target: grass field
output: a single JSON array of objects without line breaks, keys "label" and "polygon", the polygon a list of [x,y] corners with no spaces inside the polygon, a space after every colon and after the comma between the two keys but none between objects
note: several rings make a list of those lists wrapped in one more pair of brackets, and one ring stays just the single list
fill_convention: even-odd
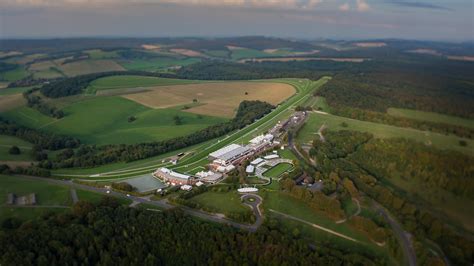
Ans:
[{"label": "grass field", "polygon": [[164,86],[157,87],[152,90],[144,92],[131,94],[124,97],[149,107],[156,108],[163,108],[192,103],[195,98],[201,104],[185,111],[203,115],[218,115],[223,117],[232,118],[239,104],[244,100],[260,100],[268,102],[275,105],[285,100],[295,93],[295,89],[291,86],[283,83],[257,82],[225,82],[221,83],[193,84],[184,85]]},{"label": "grass field", "polygon": [[22,67],[17,67],[16,69],[0,73],[0,80],[5,80],[9,82],[11,82],[19,80],[27,76],[28,76],[29,73]]},{"label": "grass field", "polygon": [[92,49],[94,50],[90,50],[84,51],[84,53],[88,54],[90,59],[107,59],[114,58],[118,57],[117,51],[105,51],[98,49]]},{"label": "grass field", "polygon": [[186,84],[201,83],[204,81],[183,80],[177,79],[173,79],[154,77],[150,77],[127,75],[122,76],[114,76],[106,77],[95,80],[91,83],[87,89],[87,93],[90,93],[101,90],[120,89],[125,88],[148,87],[158,86],[175,85]]},{"label": "grass field", "polygon": [[231,56],[232,60],[238,60],[246,58],[252,58],[267,57],[271,57],[272,55],[259,50],[245,48],[241,48],[239,49],[232,49],[231,52]]},{"label": "grass field", "polygon": [[[403,137],[430,145],[440,149],[451,149],[470,155],[474,155],[474,141],[470,139],[464,139],[468,144],[466,147],[460,146],[459,143],[460,138],[453,135],[445,135],[437,133],[421,131],[415,129],[398,127],[370,122],[351,119],[327,114],[327,115],[315,113],[311,113],[304,127],[302,128],[297,137],[297,141],[301,143],[306,143],[310,142],[315,138],[315,134],[322,125],[325,124],[329,130],[353,130],[357,131],[368,132],[379,138],[390,138]],[[348,126],[343,128],[342,124],[344,121]]]},{"label": "grass field", "polygon": [[141,59],[122,61],[118,61],[125,69],[130,70],[158,71],[171,67],[181,66],[185,66],[202,61],[197,58],[181,58],[165,57],[161,57],[163,58],[149,59],[147,60]]},{"label": "grass field", "polygon": [[229,58],[228,57],[230,53],[228,50],[207,50],[203,52],[206,53],[204,54],[214,57],[225,58]]},{"label": "grass field", "polygon": [[427,121],[431,122],[438,123],[450,124],[470,128],[474,128],[474,120],[453,116],[429,112],[408,109],[390,108],[387,111],[388,114],[394,116],[407,118],[416,120]]},{"label": "grass field", "polygon": [[263,173],[264,176],[269,177],[277,178],[284,173],[288,171],[293,167],[291,164],[287,163],[281,163],[271,168]]},{"label": "grass field", "polygon": [[125,69],[113,60],[102,59],[100,60],[85,60],[77,61],[61,65],[60,66],[60,70],[68,76],[74,76],[87,74],[92,73],[112,71],[121,71]]},{"label": "grass field", "polygon": [[[33,160],[31,153],[31,150],[33,146],[31,143],[27,142],[16,137],[4,135],[0,135],[0,161],[29,161]],[[21,154],[17,155],[13,155],[9,154],[9,149],[14,145],[20,148]]]},{"label": "grass field", "polygon": [[207,207],[212,209],[219,213],[232,212],[245,212],[249,210],[249,208],[245,206],[241,203],[240,196],[236,191],[228,192],[219,192],[209,191],[198,195],[190,199],[191,201],[196,202],[200,204],[205,207]]},{"label": "grass field", "polygon": [[[78,189],[76,189],[76,192],[79,200],[82,200],[94,203],[97,203],[101,201],[106,195],[90,191]],[[124,198],[116,198],[119,203],[123,205],[128,205],[132,203],[132,200]]]},{"label": "grass field", "polygon": [[[64,108],[65,117],[57,120],[45,116],[30,108],[23,107],[14,111],[7,112],[4,116],[29,127],[40,128],[45,131],[76,137],[85,143],[96,144],[126,144],[161,140],[186,135],[208,126],[225,121],[223,118],[204,116],[199,117],[194,114],[183,112],[178,109],[152,109],[120,97],[94,97],[71,104]],[[182,125],[176,125],[174,119],[175,115],[181,117]],[[135,116],[136,120],[132,124],[128,122],[128,116]],[[90,119],[92,114],[95,119]]]}]

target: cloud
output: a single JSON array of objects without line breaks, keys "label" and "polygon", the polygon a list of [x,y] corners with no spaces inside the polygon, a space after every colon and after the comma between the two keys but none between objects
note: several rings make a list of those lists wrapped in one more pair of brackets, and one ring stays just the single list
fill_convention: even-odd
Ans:
[{"label": "cloud", "polygon": [[429,3],[422,2],[416,1],[393,0],[390,0],[386,2],[390,3],[388,4],[396,5],[404,7],[417,8],[427,9],[444,10],[448,10],[452,11],[452,9],[447,7],[442,6]]},{"label": "cloud", "polygon": [[343,4],[338,7],[340,11],[349,11],[350,9],[350,5],[347,3],[345,3]]},{"label": "cloud", "polygon": [[244,7],[263,8],[294,9],[313,9],[324,1],[322,0],[2,0],[0,6],[32,7],[47,6],[78,6],[110,4],[172,4],[181,5],[204,6]]},{"label": "cloud", "polygon": [[369,11],[371,8],[369,4],[364,0],[356,0],[356,6],[358,11],[362,12]]}]

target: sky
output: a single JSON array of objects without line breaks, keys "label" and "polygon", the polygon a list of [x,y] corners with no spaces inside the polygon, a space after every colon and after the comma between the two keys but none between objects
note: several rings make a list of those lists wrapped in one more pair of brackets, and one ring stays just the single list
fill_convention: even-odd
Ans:
[{"label": "sky", "polygon": [[323,38],[340,39],[373,39],[390,38],[451,41],[474,41],[474,0],[0,0],[0,38],[40,38],[63,37],[156,37],[201,36],[215,37],[256,35],[313,39]]}]

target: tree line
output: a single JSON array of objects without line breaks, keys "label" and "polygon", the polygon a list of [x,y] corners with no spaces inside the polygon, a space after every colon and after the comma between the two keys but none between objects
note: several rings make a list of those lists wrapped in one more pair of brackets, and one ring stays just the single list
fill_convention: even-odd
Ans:
[{"label": "tree line", "polygon": [[190,218],[178,210],[159,212],[152,212],[141,209],[119,206],[116,200],[105,198],[96,205],[80,201],[73,206],[72,211],[58,214],[49,214],[22,224],[13,218],[3,222],[0,237],[0,264],[5,265],[71,265],[75,264],[100,265],[255,265],[340,265],[344,264],[359,265],[388,265],[387,260],[374,254],[364,253],[357,253],[348,249],[329,247],[323,243],[312,246],[306,241],[283,232],[277,224],[262,226],[256,234],[240,231],[229,226],[217,225]]},{"label": "tree line", "polygon": [[23,93],[24,98],[27,100],[27,106],[33,108],[37,110],[43,114],[57,119],[64,117],[64,112],[61,110],[53,106],[51,106],[44,102],[40,96],[38,95],[32,94],[40,89],[36,88],[27,91]]}]

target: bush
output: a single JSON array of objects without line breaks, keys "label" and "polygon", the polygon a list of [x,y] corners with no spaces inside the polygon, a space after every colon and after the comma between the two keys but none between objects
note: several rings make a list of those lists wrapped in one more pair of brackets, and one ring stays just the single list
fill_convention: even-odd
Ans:
[{"label": "bush", "polygon": [[466,141],[464,140],[460,140],[459,143],[460,146],[465,147],[468,145]]},{"label": "bush", "polygon": [[19,147],[15,146],[12,146],[9,150],[9,154],[15,155],[19,155],[21,153],[21,149],[20,151]]}]

